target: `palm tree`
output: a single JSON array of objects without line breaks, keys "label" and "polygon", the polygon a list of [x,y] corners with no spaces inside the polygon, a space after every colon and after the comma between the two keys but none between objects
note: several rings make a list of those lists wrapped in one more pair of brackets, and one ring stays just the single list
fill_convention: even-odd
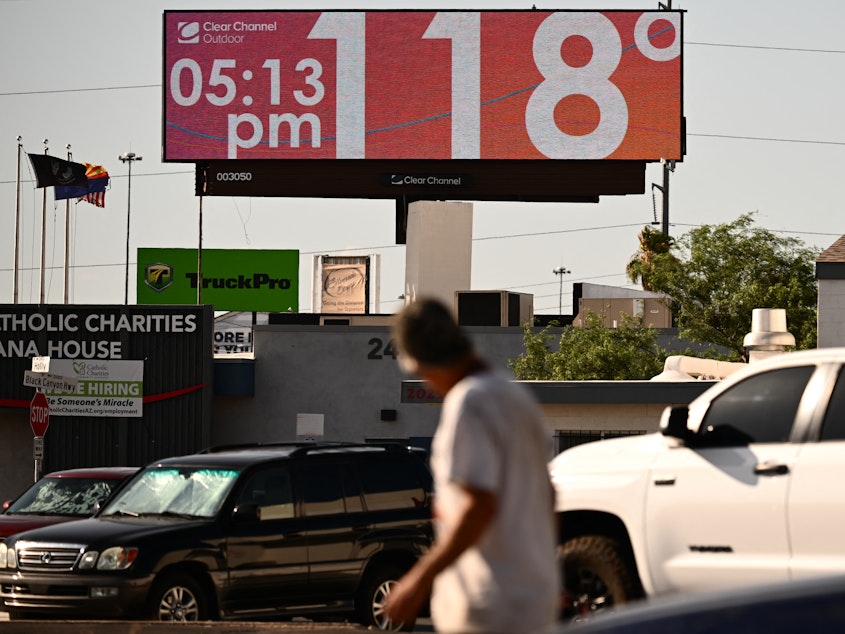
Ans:
[{"label": "palm tree", "polygon": [[643,289],[647,291],[652,290],[648,280],[653,260],[656,255],[670,252],[675,240],[661,231],[644,226],[639,235],[639,250],[632,257],[626,267],[626,274],[629,280],[634,283],[641,282]]}]

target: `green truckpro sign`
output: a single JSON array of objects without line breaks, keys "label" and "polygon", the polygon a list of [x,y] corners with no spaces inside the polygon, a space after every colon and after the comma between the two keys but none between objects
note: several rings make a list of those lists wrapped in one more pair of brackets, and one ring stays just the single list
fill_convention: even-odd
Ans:
[{"label": "green truckpro sign", "polygon": [[137,260],[137,304],[195,305],[199,302],[213,305],[216,310],[260,312],[298,312],[299,250],[234,250],[216,249],[202,250],[202,275],[198,275],[198,253],[196,249],[139,248]]}]

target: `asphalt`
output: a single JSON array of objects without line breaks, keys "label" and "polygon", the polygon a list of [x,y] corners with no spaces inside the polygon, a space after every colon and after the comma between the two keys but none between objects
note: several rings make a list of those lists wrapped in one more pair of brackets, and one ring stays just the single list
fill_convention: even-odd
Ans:
[{"label": "asphalt", "polygon": [[[322,634],[349,634],[371,631],[360,625],[348,623],[327,622],[323,623],[300,619],[289,621],[265,622],[219,622],[183,623],[175,624],[155,622],[133,621],[9,621],[8,613],[0,611],[0,634],[43,634],[47,631],[51,634],[156,634],[163,633],[172,634],[174,627],[179,627],[180,633],[191,634],[207,633],[222,634],[257,634],[275,632]],[[413,632],[435,632],[429,618],[419,618]]]},{"label": "asphalt", "polygon": [[362,626],[345,623],[282,622],[230,622],[170,623],[135,621],[128,622],[118,621],[9,621],[0,617],[0,633],[5,634],[42,634],[47,631],[53,634],[172,634],[174,626],[179,629],[180,634],[198,634],[202,633],[227,634],[256,634],[274,632],[306,632],[312,634],[335,634],[358,633],[368,630]]}]

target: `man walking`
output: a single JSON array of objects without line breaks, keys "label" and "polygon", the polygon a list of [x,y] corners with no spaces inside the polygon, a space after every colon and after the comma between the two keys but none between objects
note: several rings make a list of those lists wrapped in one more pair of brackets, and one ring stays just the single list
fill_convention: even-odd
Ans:
[{"label": "man walking", "polygon": [[432,443],[431,465],[435,483],[435,544],[395,586],[387,600],[387,612],[393,623],[412,622],[431,595],[431,617],[438,633],[538,633],[551,629],[556,621],[559,590],[552,489],[546,465],[550,456],[550,439],[541,417],[539,406],[527,390],[489,367],[476,353],[471,342],[444,305],[433,299],[421,299],[408,305],[399,315],[393,332],[403,369],[424,379],[444,400],[440,421]]}]

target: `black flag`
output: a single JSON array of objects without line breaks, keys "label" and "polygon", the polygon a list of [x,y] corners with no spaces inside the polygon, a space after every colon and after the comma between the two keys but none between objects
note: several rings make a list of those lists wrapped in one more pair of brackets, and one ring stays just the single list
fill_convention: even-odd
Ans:
[{"label": "black flag", "polygon": [[83,187],[88,185],[88,180],[86,174],[86,167],[82,164],[65,160],[44,154],[37,154],[29,153],[28,155],[34,169],[36,178],[36,187],[41,188],[55,186],[78,186]]}]

